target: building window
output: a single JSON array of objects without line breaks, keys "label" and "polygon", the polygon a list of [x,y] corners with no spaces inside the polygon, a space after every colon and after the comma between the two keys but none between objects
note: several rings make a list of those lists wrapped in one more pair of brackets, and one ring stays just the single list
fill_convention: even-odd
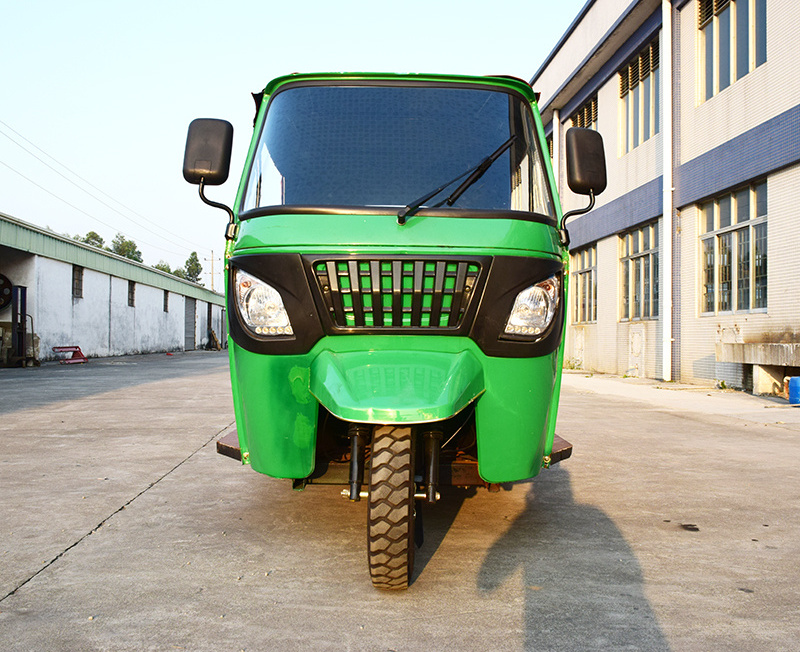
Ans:
[{"label": "building window", "polygon": [[701,313],[712,313],[765,309],[767,305],[767,183],[764,181],[721,196],[699,205],[702,266],[702,298]]},{"label": "building window", "polygon": [[83,279],[84,269],[82,266],[74,265],[72,267],[72,298],[83,298]]},{"label": "building window", "polygon": [[596,269],[597,261],[596,244],[573,253],[573,294],[574,298],[573,307],[573,322],[578,323],[592,322],[597,320],[597,300]]},{"label": "building window", "polygon": [[766,0],[698,0],[698,17],[699,41],[701,53],[699,57],[702,95],[706,101],[766,61]]},{"label": "building window", "polygon": [[169,291],[165,289],[164,291],[163,289],[163,312],[169,312]]},{"label": "building window", "polygon": [[623,154],[627,153],[654,135],[659,132],[659,106],[658,99],[660,91],[659,52],[658,39],[651,43],[619,72],[621,105],[620,118],[620,141]]},{"label": "building window", "polygon": [[621,257],[621,316],[623,320],[655,319],[659,313],[659,281],[658,248],[659,233],[658,222],[653,222],[626,233],[620,236]]},{"label": "building window", "polygon": [[597,96],[595,96],[587,102],[573,115],[571,119],[573,127],[588,128],[596,130],[597,126],[598,109],[597,106]]},{"label": "building window", "polygon": [[135,282],[128,280],[128,306],[133,307],[135,306]]}]

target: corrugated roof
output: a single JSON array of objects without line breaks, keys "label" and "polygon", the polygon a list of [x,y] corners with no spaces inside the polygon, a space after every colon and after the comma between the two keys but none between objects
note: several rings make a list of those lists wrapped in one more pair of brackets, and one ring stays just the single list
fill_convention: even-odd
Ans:
[{"label": "corrugated roof", "polygon": [[41,228],[0,212],[0,245],[105,273],[110,275],[166,290],[219,305],[224,305],[224,296],[216,292],[148,266]]}]

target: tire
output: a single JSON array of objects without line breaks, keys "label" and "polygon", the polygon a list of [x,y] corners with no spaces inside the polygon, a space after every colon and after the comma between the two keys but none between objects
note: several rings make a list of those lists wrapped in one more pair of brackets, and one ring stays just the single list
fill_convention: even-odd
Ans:
[{"label": "tire", "polygon": [[413,572],[414,556],[414,495],[415,491],[414,470],[415,455],[413,434],[411,427],[374,426],[369,477],[368,520],[368,559],[371,578],[374,586],[381,589],[404,589],[409,586]]}]

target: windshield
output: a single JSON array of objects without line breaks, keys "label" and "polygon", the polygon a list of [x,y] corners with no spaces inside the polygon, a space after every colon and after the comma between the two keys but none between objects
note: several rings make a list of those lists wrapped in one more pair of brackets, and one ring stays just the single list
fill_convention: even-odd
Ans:
[{"label": "windshield", "polygon": [[[521,97],[498,89],[449,86],[333,86],[292,86],[272,96],[248,180],[241,211],[278,205],[315,206],[405,207],[421,197],[426,199],[421,208],[437,206],[455,190],[464,173],[476,168],[510,138],[512,142],[452,203],[436,208],[444,213],[453,209],[508,210],[554,215],[530,109]],[[425,198],[441,186],[441,192]]]}]

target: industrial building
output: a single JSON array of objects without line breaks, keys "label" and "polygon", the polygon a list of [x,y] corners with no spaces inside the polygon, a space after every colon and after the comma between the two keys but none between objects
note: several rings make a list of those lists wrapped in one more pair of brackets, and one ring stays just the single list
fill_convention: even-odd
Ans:
[{"label": "industrial building", "polygon": [[0,366],[65,357],[53,351],[53,347],[77,346],[86,357],[99,357],[154,352],[191,350],[226,341],[226,326],[223,296],[196,284],[0,213]]},{"label": "industrial building", "polygon": [[797,52],[800,6],[795,0],[589,0],[530,82],[537,91],[566,210],[581,207],[586,201],[565,189],[564,137],[572,125],[599,130],[605,141],[609,185],[592,212],[569,221],[571,263],[569,319],[565,356],[569,367],[705,385],[717,384],[767,393],[779,392],[785,376],[800,373],[800,262],[795,248],[800,242],[796,208],[800,177],[800,79],[784,71]]}]

